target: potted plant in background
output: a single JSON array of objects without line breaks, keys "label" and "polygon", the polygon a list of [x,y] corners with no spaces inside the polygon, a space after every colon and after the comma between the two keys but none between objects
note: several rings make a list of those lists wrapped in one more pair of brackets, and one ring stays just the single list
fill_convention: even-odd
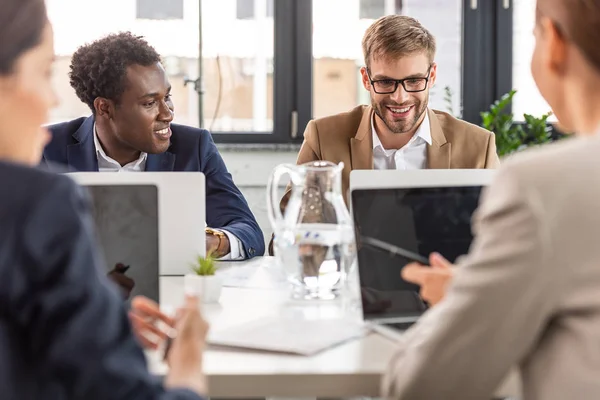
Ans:
[{"label": "potted plant in background", "polygon": [[186,294],[196,295],[204,303],[217,303],[220,298],[222,286],[222,278],[216,275],[217,267],[215,258],[210,253],[205,257],[198,255],[195,263],[191,265],[191,272],[184,276],[184,286]]},{"label": "potted plant in background", "polygon": [[563,135],[554,135],[553,130],[547,120],[553,114],[549,112],[538,117],[528,114],[524,114],[524,124],[514,123],[514,115],[505,111],[511,102],[517,90],[512,90],[491,105],[489,110],[481,113],[483,127],[495,133],[497,150],[498,155],[501,157],[520,151],[529,147],[551,142],[565,136]]},{"label": "potted plant in background", "polygon": [[[480,113],[482,120],[481,126],[486,129],[495,133],[497,152],[500,158],[530,147],[540,145],[558,140],[569,136],[554,131],[547,119],[552,115],[551,111],[539,117],[528,114],[524,114],[524,123],[515,123],[513,114],[507,111],[507,108],[511,103],[517,91],[511,90],[491,105],[489,110]],[[454,114],[454,94],[450,86],[444,87],[444,101],[447,112],[460,119],[460,115]]]}]

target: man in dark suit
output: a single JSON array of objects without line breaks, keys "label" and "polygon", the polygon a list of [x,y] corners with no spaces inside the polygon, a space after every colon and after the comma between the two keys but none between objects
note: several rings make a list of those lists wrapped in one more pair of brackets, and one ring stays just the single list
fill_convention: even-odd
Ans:
[{"label": "man in dark suit", "polygon": [[264,241],[262,233],[242,194],[235,185],[208,131],[178,124],[172,124],[174,109],[170,93],[171,87],[157,51],[144,40],[129,33],[120,33],[111,35],[80,48],[74,53],[71,64],[70,82],[80,100],[90,107],[92,116],[49,126],[53,138],[44,150],[44,162],[65,164],[75,171],[126,171],[130,172],[153,171],[202,171],[206,178],[206,236],[207,250],[220,259],[239,260],[264,254]]}]

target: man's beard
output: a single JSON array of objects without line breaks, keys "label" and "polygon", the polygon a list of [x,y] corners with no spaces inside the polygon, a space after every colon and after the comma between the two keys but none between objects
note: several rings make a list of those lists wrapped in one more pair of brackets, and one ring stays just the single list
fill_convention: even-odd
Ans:
[{"label": "man's beard", "polygon": [[[414,129],[419,122],[424,112],[426,112],[428,101],[428,97],[423,101],[418,100],[414,102],[414,117],[397,121],[390,120],[385,118],[384,113],[388,112],[386,105],[389,106],[397,106],[396,104],[388,104],[376,103],[372,97],[371,98],[372,106],[376,115],[378,116],[392,133],[399,134],[409,132]],[[404,106],[398,106],[398,108],[406,107]]]}]

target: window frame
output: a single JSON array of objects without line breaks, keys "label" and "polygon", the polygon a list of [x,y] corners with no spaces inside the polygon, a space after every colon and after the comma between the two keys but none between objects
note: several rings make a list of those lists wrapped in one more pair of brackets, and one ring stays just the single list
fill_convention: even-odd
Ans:
[{"label": "window frame", "polygon": [[[302,142],[304,129],[312,117],[313,93],[312,12],[313,0],[275,0],[274,5],[274,15],[273,132],[211,132],[215,142],[227,144],[293,144]],[[513,13],[511,0],[462,0],[463,13],[462,36],[462,97],[460,102],[462,110],[462,120],[481,125],[481,112],[488,110],[491,104],[512,88],[512,41],[503,39],[512,36]],[[202,108],[202,100],[198,106]]]},{"label": "window frame", "polygon": [[[509,92],[512,87],[513,49],[512,38],[513,10],[511,0],[498,0],[494,1],[478,0],[463,0],[463,57],[462,61],[463,79],[462,93],[470,93],[462,98],[463,120],[478,125],[482,122],[480,113],[489,109],[491,105],[503,95]],[[511,108],[507,108],[506,112],[511,112]]]},{"label": "window frame", "polygon": [[[274,4],[274,23],[273,92],[273,132],[211,132],[214,142],[228,144],[273,144],[300,143],[302,139],[302,134],[298,128],[306,125],[310,118],[310,113],[312,90],[312,41],[305,39],[311,35],[312,23],[312,2],[307,0],[276,0]],[[202,101],[199,101],[200,121],[202,121]],[[200,21],[202,21],[202,13],[200,9]],[[201,35],[202,28],[200,23],[199,31]],[[310,85],[304,84],[311,81]]]}]

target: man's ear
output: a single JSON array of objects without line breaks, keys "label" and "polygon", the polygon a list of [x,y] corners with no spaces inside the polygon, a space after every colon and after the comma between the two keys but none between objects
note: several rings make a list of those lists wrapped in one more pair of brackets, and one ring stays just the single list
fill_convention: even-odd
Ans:
[{"label": "man's ear", "polygon": [[435,85],[437,78],[437,65],[434,61],[431,66],[430,72],[429,75],[429,87],[433,87]]},{"label": "man's ear", "polygon": [[368,91],[370,91],[371,87],[371,83],[367,72],[366,67],[361,67],[360,70],[361,76],[361,80],[364,88]]},{"label": "man's ear", "polygon": [[97,97],[94,101],[95,114],[97,118],[101,118],[112,119],[114,116],[114,103],[112,100],[100,97]]}]

